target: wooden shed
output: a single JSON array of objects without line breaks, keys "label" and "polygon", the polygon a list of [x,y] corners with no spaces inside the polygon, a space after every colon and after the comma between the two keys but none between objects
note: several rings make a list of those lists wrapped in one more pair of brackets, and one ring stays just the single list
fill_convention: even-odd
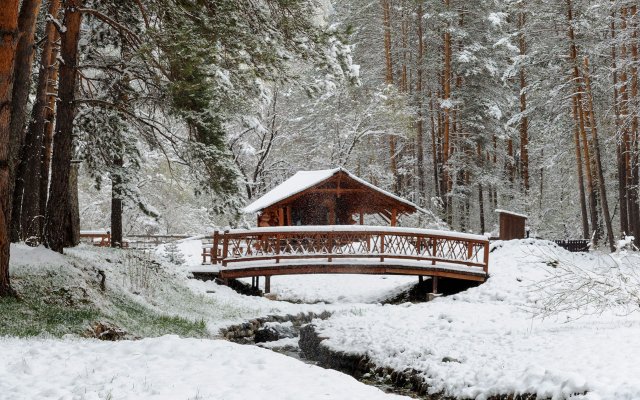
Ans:
[{"label": "wooden shed", "polygon": [[399,215],[424,211],[411,202],[386,191],[356,176],[342,168],[308,171],[300,171],[243,209],[247,214],[258,214],[257,223],[258,227],[310,225],[337,225],[364,224],[364,215],[379,215],[392,226],[396,226]]},{"label": "wooden shed", "polygon": [[499,222],[500,230],[499,239],[502,240],[521,239],[526,237],[526,221],[528,217],[526,215],[504,210],[498,209],[494,211],[499,214]]}]

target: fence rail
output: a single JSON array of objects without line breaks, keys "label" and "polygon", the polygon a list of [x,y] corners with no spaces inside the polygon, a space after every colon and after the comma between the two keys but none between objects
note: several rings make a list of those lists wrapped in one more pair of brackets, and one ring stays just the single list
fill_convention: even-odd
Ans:
[{"label": "fence rail", "polygon": [[[189,235],[151,235],[135,234],[125,236],[122,245],[123,248],[138,249],[148,249],[156,247],[159,245],[183,239],[189,238]],[[109,231],[80,231],[80,239],[84,241],[100,247],[111,247],[111,235]]]},{"label": "fence rail", "polygon": [[571,252],[589,252],[590,240],[586,239],[574,239],[572,240],[553,240],[557,245]]}]

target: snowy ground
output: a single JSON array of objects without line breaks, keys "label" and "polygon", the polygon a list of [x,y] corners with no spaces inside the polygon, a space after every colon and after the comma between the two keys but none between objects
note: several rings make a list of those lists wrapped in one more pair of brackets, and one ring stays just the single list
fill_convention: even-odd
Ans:
[{"label": "snowy ground", "polygon": [[[414,369],[421,372],[434,391],[462,398],[482,399],[494,394],[534,393],[543,398],[610,399],[640,399],[640,368],[636,360],[640,357],[640,317],[637,312],[640,256],[636,253],[614,255],[625,274],[617,276],[606,255],[568,253],[545,241],[515,241],[498,244],[490,257],[491,278],[482,286],[428,303],[381,306],[377,301],[408,286],[416,279],[367,276],[308,276],[274,277],[271,288],[283,299],[332,303],[300,304],[241,295],[222,285],[187,279],[189,265],[200,265],[200,245],[197,239],[179,244],[187,260],[181,267],[163,263],[146,284],[130,277],[140,275],[139,262],[122,256],[125,252],[87,247],[69,250],[65,257],[43,249],[12,245],[12,273],[23,290],[46,283],[77,295],[74,301],[92,297],[105,315],[117,317],[117,301],[135,302],[158,314],[203,321],[213,336],[220,328],[260,316],[331,310],[333,318],[314,322],[330,348],[367,355],[379,365],[401,370]],[[321,399],[393,398],[344,375],[308,365],[294,359],[259,348],[210,339],[183,339],[173,336],[124,342],[108,343],[77,338],[54,339],[46,336],[33,339],[0,338],[0,398],[23,399],[229,399],[255,397]],[[565,274],[567,269],[600,282],[600,286],[586,288],[607,301],[585,304],[578,310],[564,309],[557,299],[586,302],[577,278]],[[107,273],[107,291],[99,291],[95,274],[98,267]],[[147,336],[158,336],[153,329],[142,331]]]},{"label": "snowy ground", "polygon": [[[596,307],[553,313],[543,320],[540,314],[549,314],[548,307],[556,304],[546,301],[559,293],[576,298],[576,287],[570,287],[571,292],[565,293],[569,279],[554,283],[554,277],[563,266],[577,267],[581,271],[605,271],[599,276],[607,285],[619,279],[604,262],[608,257],[567,253],[548,242],[515,241],[503,243],[492,253],[490,263],[491,278],[485,284],[454,296],[438,299],[429,303],[369,308],[356,313],[345,311],[327,321],[316,321],[320,335],[330,338],[323,343],[334,349],[368,355],[376,364],[400,370],[413,369],[420,371],[434,391],[464,398],[482,399],[494,394],[533,393],[542,398],[563,399],[578,393],[575,398],[594,399],[640,399],[640,366],[637,361],[640,356],[640,315],[634,311],[638,304],[613,309]],[[640,257],[632,254],[623,261],[632,269],[640,265]],[[585,311],[597,312],[595,315],[584,315]],[[617,291],[629,291],[628,287]]]},{"label": "snowy ground", "polygon": [[[176,336],[165,336],[134,341],[104,342],[71,336],[56,340],[44,332],[41,337],[32,339],[0,337],[0,398],[15,399],[204,399],[243,399],[257,396],[281,399],[364,399],[400,398],[363,384],[344,374],[309,365],[289,357],[253,346],[242,346],[221,340],[180,338]],[[317,304],[299,304],[241,295],[225,286],[188,279],[188,264],[199,264],[200,240],[191,240],[182,245],[187,262],[182,267],[163,262],[149,276],[144,272],[150,266],[126,255],[131,253],[85,246],[67,250],[64,257],[43,248],[32,248],[22,245],[12,245],[11,271],[19,290],[27,290],[35,285],[51,293],[62,291],[73,294],[75,301],[90,302],[102,315],[139,335],[154,336],[162,333],[151,328],[139,329],[126,323],[136,322],[121,315],[116,303],[123,301],[137,304],[146,309],[150,319],[160,315],[177,316],[194,321],[203,321],[212,335],[216,335],[220,328],[270,314],[279,315],[373,307],[380,305],[351,304],[339,293],[356,294],[361,299],[373,299],[404,286],[406,282],[378,278],[369,281],[376,282],[350,291],[349,281],[339,276],[331,285],[331,280],[316,283],[316,288],[305,294],[305,277],[299,282],[273,280],[278,291],[290,289],[289,296],[306,299]],[[100,291],[96,273],[100,269],[106,274],[106,291]],[[318,288],[325,285],[332,287],[327,298],[315,298],[312,293],[320,293]],[[339,304],[325,304],[320,301],[335,301]]]},{"label": "snowy ground", "polygon": [[359,382],[345,374],[306,364],[289,357],[267,350],[218,340],[184,339],[173,336],[165,336],[161,338],[119,342],[102,342],[95,340],[0,339],[0,396],[4,399],[54,399],[67,400],[128,399],[164,399],[168,400],[187,399],[206,399],[227,400],[257,398],[286,399],[347,399],[351,400],[402,399],[406,397],[390,395]]}]

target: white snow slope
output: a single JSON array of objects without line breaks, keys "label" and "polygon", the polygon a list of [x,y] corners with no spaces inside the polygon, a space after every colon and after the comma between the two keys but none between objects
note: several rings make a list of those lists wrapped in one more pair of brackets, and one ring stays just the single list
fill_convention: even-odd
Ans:
[{"label": "white snow slope", "polygon": [[[607,256],[568,253],[549,242],[523,240],[499,243],[490,260],[491,277],[485,284],[454,296],[440,298],[430,303],[365,308],[357,313],[346,311],[325,321],[315,321],[320,335],[329,338],[322,343],[335,350],[368,355],[375,363],[402,371],[413,368],[421,372],[434,393],[440,392],[461,398],[483,399],[495,394],[532,393],[542,398],[563,399],[570,397],[578,399],[640,399],[640,317],[636,311],[637,304],[617,309],[601,308],[574,310],[541,319],[539,308],[554,291],[562,291],[566,281],[546,281],[563,268],[553,268],[554,265],[579,267],[581,271],[610,270],[602,267]],[[624,258],[631,270],[640,266],[640,256],[632,254]],[[607,277],[604,271],[605,283],[615,282],[616,274]],[[597,313],[584,315],[587,310]],[[628,287],[630,282],[620,279]]]},{"label": "white snow slope", "polygon": [[181,399],[226,400],[257,398],[283,399],[348,399],[352,400],[401,399],[409,398],[388,394],[359,382],[347,375],[307,364],[269,350],[217,340],[182,339],[172,335],[159,338],[119,342],[102,342],[95,340],[0,339],[0,399],[26,399],[94,400],[103,399],[136,400],[140,399],[175,400]]}]

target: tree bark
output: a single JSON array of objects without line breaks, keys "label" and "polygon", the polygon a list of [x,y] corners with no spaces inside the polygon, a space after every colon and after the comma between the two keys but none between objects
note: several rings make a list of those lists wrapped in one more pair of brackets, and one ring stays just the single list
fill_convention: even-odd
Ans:
[{"label": "tree bark", "polygon": [[[443,99],[444,105],[442,154],[443,154],[442,167],[443,165],[443,180],[444,188],[443,192],[445,207],[445,218],[447,223],[451,225],[453,217],[453,213],[450,194],[451,186],[451,179],[448,167],[450,144],[451,112],[451,79],[452,75],[451,66],[451,57],[452,50],[450,26],[448,22],[444,34],[444,67],[442,83],[443,85]],[[448,11],[450,7],[450,0],[444,0],[445,9]]]},{"label": "tree bark", "polygon": [[417,12],[417,30],[418,46],[417,75],[416,90],[417,106],[416,147],[416,157],[418,177],[418,182],[419,204],[424,206],[426,202],[420,201],[426,197],[426,180],[424,168],[424,123],[423,100],[423,73],[424,51],[423,24],[422,22],[423,10],[422,4],[419,4]]},{"label": "tree bark", "polygon": [[118,154],[114,156],[113,162],[115,173],[112,173],[111,208],[111,247],[122,247],[123,238],[122,215],[123,209],[121,184],[123,183],[122,174],[121,176],[124,163],[121,155]]},{"label": "tree bark", "polygon": [[576,166],[578,179],[579,195],[582,221],[583,237],[588,239],[590,236],[588,214],[586,203],[584,183],[583,164],[580,140],[580,131],[578,117],[577,102],[574,95],[572,103],[573,103],[572,112],[575,121],[574,128],[574,139],[576,159]]},{"label": "tree bark", "polygon": [[639,59],[638,55],[637,14],[637,5],[630,6],[632,26],[631,42],[630,46],[632,62],[630,67],[631,77],[631,95],[633,111],[631,118],[631,126],[630,139],[632,146],[630,154],[631,177],[631,184],[629,192],[629,205],[630,229],[633,233],[635,246],[640,246],[640,194],[638,188],[640,182],[638,156],[638,129],[639,125],[638,116],[638,69],[637,67]]},{"label": "tree bark", "polygon": [[585,126],[588,122],[585,117],[584,106],[582,95],[584,89],[582,83],[582,77],[579,69],[577,55],[578,54],[573,27],[573,13],[571,0],[566,0],[567,10],[568,31],[570,50],[570,60],[572,64],[573,76],[575,87],[572,101],[574,102],[576,123],[579,127],[580,133],[583,143],[585,166],[587,181],[587,189],[589,200],[590,217],[594,243],[597,244],[600,237],[600,232],[598,220],[597,203],[597,197],[594,189],[591,157],[587,135]]},{"label": "tree bark", "polygon": [[56,116],[56,128],[55,132],[51,179],[45,224],[45,244],[53,250],[62,253],[66,236],[65,231],[65,220],[67,216],[69,205],[69,178],[73,146],[72,139],[73,121],[75,114],[75,95],[78,47],[82,14],[79,9],[83,4],[83,0],[69,0],[64,6],[64,25],[66,30],[61,36],[61,56],[63,61],[60,66],[59,95],[59,101]]},{"label": "tree bark", "polygon": [[14,70],[14,63],[19,36],[18,23],[19,0],[5,0],[0,8],[0,297],[9,296],[15,296],[15,291],[11,288],[9,270],[10,242],[9,231],[11,223],[11,188],[13,184],[10,174],[10,167],[12,155],[10,151],[10,144],[12,137],[12,133],[10,129],[12,105]]},{"label": "tree bark", "polygon": [[[22,181],[20,194],[17,187],[14,197],[14,212],[19,211],[19,215],[14,215],[14,220],[20,220],[20,230],[19,235],[21,240],[31,239],[30,241],[37,243],[41,242],[42,230],[42,221],[40,187],[43,138],[45,127],[45,111],[48,101],[48,95],[49,80],[52,73],[51,66],[56,60],[52,59],[54,43],[56,39],[56,29],[53,22],[49,21],[46,26],[44,43],[42,49],[35,102],[32,110],[31,119],[25,139],[23,156],[17,181]],[[50,0],[48,14],[56,16],[59,9],[59,0]]]},{"label": "tree bark", "polygon": [[628,213],[628,203],[626,185],[626,167],[624,158],[625,156],[623,148],[624,145],[621,133],[623,129],[620,112],[620,100],[618,88],[618,70],[617,61],[616,38],[615,12],[611,13],[610,31],[612,43],[611,48],[613,87],[613,94],[616,132],[616,153],[617,167],[618,189],[620,216],[620,231],[622,235],[629,234]]},{"label": "tree bark", "polygon": [[[49,178],[53,147],[53,138],[55,122],[56,106],[58,87],[58,78],[59,64],[57,60],[59,52],[59,46],[54,46],[51,57],[52,63],[47,88],[47,105],[44,112],[44,127],[43,140],[42,157],[40,165],[40,184],[39,195],[40,215],[45,215],[47,203],[49,186]],[[59,40],[59,35],[56,30],[55,37],[55,42]]]},{"label": "tree bark", "polygon": [[[526,194],[529,190],[529,177],[528,132],[528,118],[526,114],[527,110],[526,89],[526,72],[524,67],[522,64],[519,71],[520,91],[520,111],[522,115],[520,123],[520,170],[524,189]],[[526,41],[524,33],[525,17],[524,11],[519,13],[519,49],[521,58],[526,57]]]},{"label": "tree bark", "polygon": [[78,161],[72,161],[69,177],[68,203],[67,212],[65,223],[65,230],[64,247],[70,247],[77,246],[80,242],[80,218],[79,211],[78,184],[78,173],[80,162]]},{"label": "tree bark", "polygon": [[[394,80],[393,75],[392,49],[391,36],[391,0],[382,0],[384,36],[385,58],[385,83],[388,85],[392,85]],[[399,186],[399,182],[397,160],[396,138],[393,134],[389,134],[388,139],[390,163],[390,168],[394,181],[394,192],[398,194]]]},{"label": "tree bark", "polygon": [[[11,151],[13,175],[19,161],[19,155],[24,139],[26,115],[26,109],[31,81],[32,62],[34,50],[34,36],[37,17],[42,1],[38,0],[23,0],[18,19],[19,39],[16,50],[13,91],[10,129],[12,133],[12,138],[10,152]],[[15,180],[15,175],[11,176]]]},{"label": "tree bark", "polygon": [[584,57],[584,75],[586,94],[589,113],[589,118],[591,127],[592,141],[594,149],[594,156],[600,196],[600,203],[602,208],[609,245],[611,252],[615,251],[615,245],[611,219],[608,204],[606,185],[602,164],[601,157],[600,147],[597,130],[597,124],[595,118],[595,113],[593,103],[593,97],[590,79],[589,61],[587,57]]}]

